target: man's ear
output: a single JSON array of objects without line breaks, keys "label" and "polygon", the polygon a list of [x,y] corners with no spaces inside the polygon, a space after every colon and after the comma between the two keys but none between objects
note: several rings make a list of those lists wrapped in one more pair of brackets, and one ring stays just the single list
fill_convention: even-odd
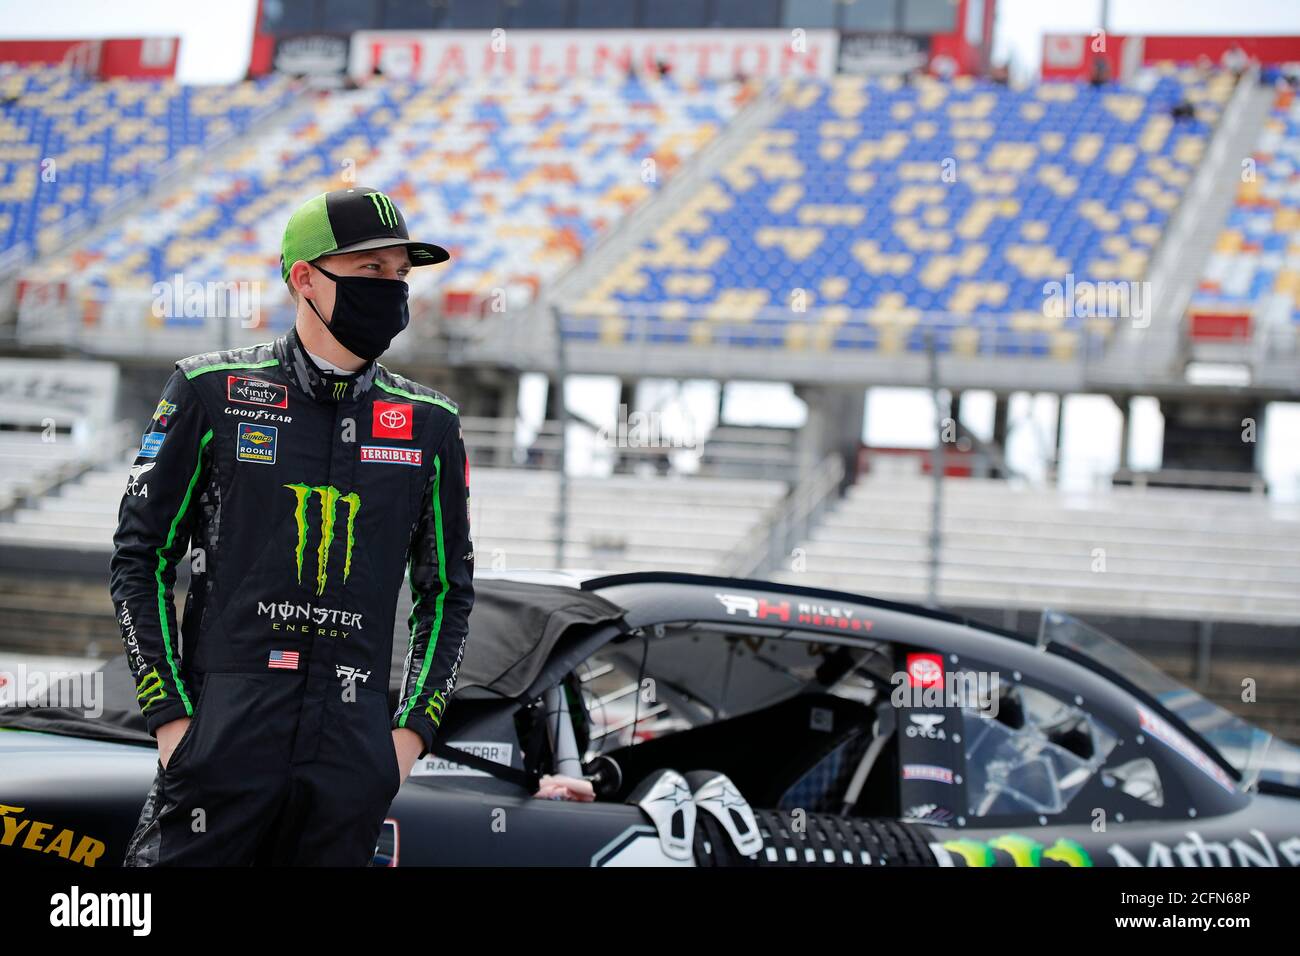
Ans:
[{"label": "man's ear", "polygon": [[289,287],[300,295],[307,293],[307,298],[313,298],[314,292],[312,287],[313,271],[309,264],[303,260],[298,260],[289,269]]}]

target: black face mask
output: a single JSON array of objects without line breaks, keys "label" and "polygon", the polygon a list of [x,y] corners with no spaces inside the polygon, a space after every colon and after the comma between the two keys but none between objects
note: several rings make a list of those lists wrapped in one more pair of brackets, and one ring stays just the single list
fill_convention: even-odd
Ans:
[{"label": "black face mask", "polygon": [[336,275],[312,263],[308,263],[336,282],[336,295],[331,323],[326,323],[310,298],[307,303],[341,346],[363,359],[372,360],[382,355],[396,335],[407,327],[409,320],[408,298],[409,288],[404,280]]}]

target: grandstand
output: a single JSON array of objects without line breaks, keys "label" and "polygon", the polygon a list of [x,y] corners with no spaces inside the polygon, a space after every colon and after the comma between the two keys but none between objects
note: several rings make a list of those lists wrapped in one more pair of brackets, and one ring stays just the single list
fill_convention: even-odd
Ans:
[{"label": "grandstand", "polygon": [[1241,179],[1229,217],[1217,240],[1190,306],[1200,335],[1209,338],[1245,338],[1252,333],[1294,350],[1300,330],[1300,215],[1300,103],[1292,89],[1278,89],[1261,137],[1251,156],[1244,160]]},{"label": "grandstand", "polygon": [[50,259],[25,274],[31,283],[66,285],[69,299],[101,302],[121,314],[117,328],[194,328],[208,335],[203,316],[167,316],[149,321],[153,285],[182,272],[186,282],[253,282],[262,292],[258,320],[244,337],[251,342],[292,324],[292,304],[280,276],[278,251],[281,228],[299,198],[355,181],[383,189],[400,203],[411,231],[438,232],[453,256],[445,274],[412,276],[413,295],[437,296],[446,314],[477,312],[503,296],[512,309],[531,303],[539,289],[577,261],[586,248],[722,128],[753,91],[745,84],[629,81],[614,87],[574,81],[472,81],[426,86],[376,78],[357,91],[300,95],[252,140],[242,140],[151,201],[147,213],[122,219],[82,246],[75,259]]},{"label": "grandstand", "polygon": [[[767,522],[786,491],[785,483],[777,481],[619,475],[606,478],[574,478],[565,498],[572,512],[562,549],[567,566],[613,571],[659,569],[717,573],[726,572],[736,544]],[[73,563],[89,568],[107,566],[124,479],[136,457],[132,454],[79,476],[13,510],[0,525],[0,551],[4,551],[3,566],[10,570]],[[554,471],[475,467],[472,509],[476,553],[485,568],[507,560],[511,566],[554,568],[558,553],[555,538],[558,476]],[[28,463],[33,456],[12,450],[32,443],[0,443],[0,477]],[[57,462],[47,455],[39,458],[43,467],[54,470]]]},{"label": "grandstand", "polygon": [[[996,480],[970,478],[947,484],[943,504],[938,596],[942,605],[1032,608],[1047,606],[1078,612],[1151,617],[1289,623],[1300,619],[1300,505],[1273,505],[1245,495],[1157,488],[1111,488],[1102,493],[1046,490]],[[815,579],[826,586],[913,601],[926,600],[932,490],[919,479],[872,475],[858,482],[800,545],[807,558],[803,572],[779,571],[773,577],[791,582]]]},{"label": "grandstand", "polygon": [[[570,372],[706,377],[775,378],[801,383],[927,385],[932,340],[944,383],[959,388],[1001,388],[1007,383],[1053,391],[1179,390],[1189,352],[1182,314],[1225,213],[1216,184],[1239,174],[1238,143],[1255,138],[1268,94],[1221,72],[1165,64],[1152,65],[1125,84],[1102,87],[1052,81],[1020,90],[985,81],[858,77],[806,78],[770,84],[666,190],[556,282],[547,299],[557,316],[530,309],[492,316],[465,330],[465,362],[516,365],[554,372],[556,323],[562,329]],[[1277,348],[1261,339],[1233,359],[1248,363],[1251,380],[1279,395],[1290,391],[1293,342]],[[1177,105],[1192,104],[1191,116],[1173,117]]]},{"label": "grandstand", "polygon": [[57,487],[72,477],[81,462],[81,450],[69,442],[57,443],[51,448],[48,443],[42,441],[39,433],[0,433],[0,511],[12,508],[22,499],[33,496],[39,499],[46,490]]},{"label": "grandstand", "polygon": [[[1076,283],[1141,280],[1170,211],[1177,205],[1232,86],[1225,75],[1206,82],[1194,70],[1167,70],[1147,92],[1051,83],[1016,92],[991,83],[853,77],[792,81],[780,92],[782,111],[615,271],[591,287],[573,309],[605,316],[571,321],[572,334],[616,345],[626,339],[633,323],[617,317],[623,304],[654,305],[654,314],[639,332],[644,342],[819,350],[925,351],[927,329],[941,352],[1073,357],[1089,334],[1105,343],[1115,316],[1082,317],[1043,310],[1043,281],[1073,273]],[[1183,125],[1170,118],[1169,107],[1185,98],[1203,104],[1198,118]]]},{"label": "grandstand", "polygon": [[[118,80],[102,84],[57,67],[0,65],[0,97],[5,103],[5,122],[0,129],[0,251],[0,274],[25,261],[22,256],[51,253],[73,233],[97,222],[109,212],[149,193],[169,172],[192,165],[206,150],[240,135],[292,98],[289,84],[284,77],[272,76],[234,86],[192,87],[169,81]],[[75,272],[80,260],[69,265]]]}]

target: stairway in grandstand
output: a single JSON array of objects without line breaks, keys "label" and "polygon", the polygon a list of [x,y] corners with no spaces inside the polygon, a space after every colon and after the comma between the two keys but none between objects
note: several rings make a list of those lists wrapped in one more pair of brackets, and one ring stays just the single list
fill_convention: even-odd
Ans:
[{"label": "stairway in grandstand", "polygon": [[675,219],[698,203],[702,187],[725,166],[740,159],[751,141],[778,115],[782,103],[771,95],[754,95],[746,86],[742,106],[711,139],[668,177],[654,197],[634,208],[568,271],[558,277],[535,309],[524,312],[486,315],[474,331],[468,354],[476,361],[516,358],[521,351],[532,354],[550,354],[554,348],[551,318],[539,311],[548,302],[566,303],[586,296],[593,289],[608,288],[621,281],[640,246],[673,227]]},{"label": "stairway in grandstand", "polygon": [[[1218,236],[1233,203],[1234,191],[1223,187],[1242,178],[1242,144],[1258,141],[1273,94],[1259,87],[1249,75],[1239,82],[1223,109],[1223,115],[1197,168],[1186,187],[1184,198],[1168,222],[1146,275],[1152,295],[1141,321],[1120,323],[1104,361],[1093,368],[1092,380],[1099,384],[1128,386],[1147,377],[1177,368],[1186,348],[1185,322],[1187,307],[1212,256]],[[1221,74],[1217,82],[1225,87],[1231,84],[1230,78]]]},{"label": "stairway in grandstand", "polygon": [[[996,480],[966,479],[945,482],[941,501],[942,537],[939,601],[942,605],[1037,608],[1134,616],[1291,624],[1300,619],[1300,507],[1245,494],[1117,487],[1098,492],[1079,493],[1023,487]],[[807,552],[805,572],[778,571],[776,579],[849,590],[889,598],[924,601],[927,587],[932,485],[921,478],[869,477],[857,482],[800,546]]]},{"label": "stairway in grandstand", "polygon": [[5,430],[0,432],[0,514],[16,505],[28,496],[34,495],[38,497],[48,488],[76,474],[84,465],[85,449],[72,440],[44,442],[40,432]]},{"label": "stairway in grandstand", "polygon": [[[1219,194],[1219,202],[1227,208],[1212,224],[1222,228],[1209,237],[1213,246],[1188,308],[1192,357],[1215,361],[1246,361],[1253,365],[1253,381],[1290,387],[1295,383],[1295,356],[1300,353],[1300,202],[1300,100],[1295,90],[1285,86],[1256,89],[1254,108],[1259,114],[1256,129],[1238,140],[1232,177],[1219,180],[1236,182],[1234,191]],[[1253,145],[1248,158],[1240,155],[1245,143]]]}]

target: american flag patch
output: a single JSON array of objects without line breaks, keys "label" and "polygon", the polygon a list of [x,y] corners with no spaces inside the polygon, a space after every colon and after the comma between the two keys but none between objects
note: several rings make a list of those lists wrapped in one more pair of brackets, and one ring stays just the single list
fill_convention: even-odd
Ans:
[{"label": "american flag patch", "polygon": [[271,650],[268,662],[268,667],[272,669],[290,669],[297,670],[299,662],[299,652],[295,651],[287,651]]}]

